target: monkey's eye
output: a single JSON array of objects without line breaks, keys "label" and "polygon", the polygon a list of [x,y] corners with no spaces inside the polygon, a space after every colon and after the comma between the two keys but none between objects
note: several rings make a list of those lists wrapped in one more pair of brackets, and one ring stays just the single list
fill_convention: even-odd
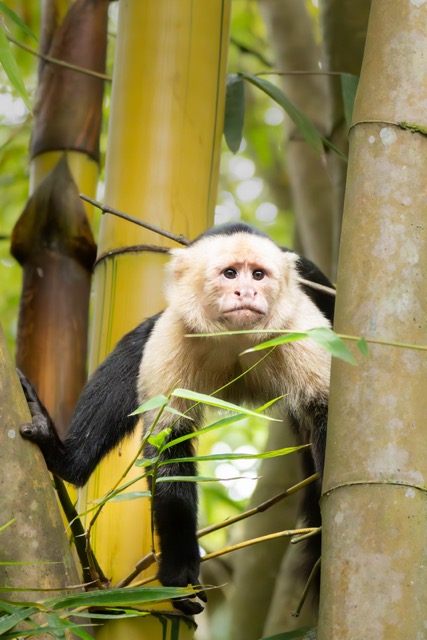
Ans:
[{"label": "monkey's eye", "polygon": [[252,275],[253,279],[258,281],[263,279],[265,276],[265,272],[259,269],[252,271]]},{"label": "monkey's eye", "polygon": [[224,277],[225,277],[228,279],[233,279],[237,277],[237,273],[236,269],[229,267],[231,268],[226,268],[223,272]]}]

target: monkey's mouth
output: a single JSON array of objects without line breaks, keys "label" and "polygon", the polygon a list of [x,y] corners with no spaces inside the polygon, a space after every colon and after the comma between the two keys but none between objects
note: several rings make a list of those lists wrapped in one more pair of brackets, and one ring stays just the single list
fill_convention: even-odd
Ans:
[{"label": "monkey's mouth", "polygon": [[242,306],[234,307],[230,309],[227,309],[223,311],[223,315],[227,317],[228,315],[238,313],[247,312],[258,315],[264,315],[264,312],[260,309],[254,306],[248,305],[244,305]]}]

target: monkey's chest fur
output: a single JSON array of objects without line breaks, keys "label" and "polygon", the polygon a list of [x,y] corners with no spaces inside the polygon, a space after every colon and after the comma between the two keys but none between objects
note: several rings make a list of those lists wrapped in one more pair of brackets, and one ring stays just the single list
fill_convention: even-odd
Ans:
[{"label": "monkey's chest fur", "polygon": [[[160,320],[147,346],[142,359],[138,384],[138,391],[141,402],[158,394],[167,394],[176,387],[181,387],[205,394],[214,394],[228,401],[246,406],[259,406],[276,398],[283,397],[274,407],[273,412],[283,415],[283,411],[299,412],[315,400],[327,402],[330,368],[330,356],[311,340],[304,340],[279,346],[269,352],[265,350],[246,354],[241,353],[255,344],[252,336],[227,336],[203,338],[184,336],[180,327],[165,323],[163,328]],[[185,401],[176,401],[179,411],[186,410]]]}]

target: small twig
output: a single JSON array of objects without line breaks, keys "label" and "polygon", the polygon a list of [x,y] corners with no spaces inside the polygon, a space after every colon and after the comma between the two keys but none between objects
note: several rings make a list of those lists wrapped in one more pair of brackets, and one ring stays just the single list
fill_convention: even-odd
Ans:
[{"label": "small twig", "polygon": [[101,210],[103,214],[108,213],[116,216],[133,223],[146,229],[163,236],[187,247],[191,241],[181,234],[177,235],[151,224],[129,215],[121,211],[103,204],[83,194],[79,194],[80,198],[85,201]]},{"label": "small twig", "polygon": [[393,346],[399,348],[405,348],[415,350],[423,351],[427,351],[427,345],[418,345],[410,343],[406,343],[394,341],[386,340],[371,338],[367,338],[358,336],[354,336],[342,334],[337,333],[338,336],[344,340],[354,341],[358,342],[363,339],[366,343],[370,344],[374,344],[386,346]]},{"label": "small twig", "polygon": [[[245,512],[237,516],[228,519],[220,523],[203,528],[198,531],[197,537],[200,538],[210,533],[231,525],[258,513],[262,513],[282,500],[291,495],[304,488],[309,484],[318,479],[318,474],[314,474],[286,490],[268,500]],[[133,572],[120,581],[115,587],[124,587],[130,584],[141,572],[149,567],[156,561],[156,557],[154,553],[150,552],[138,561]],[[150,582],[155,578],[150,578],[145,581]],[[161,553],[157,552],[157,557],[161,557]]]},{"label": "small twig", "polygon": [[258,76],[271,75],[281,76],[296,75],[304,76],[309,75],[319,75],[336,76],[340,76],[344,73],[339,71],[317,70],[291,70],[285,71],[271,70],[269,71],[259,72],[252,75]]},{"label": "small twig", "polygon": [[311,531],[311,532],[301,535],[295,537],[295,538],[291,539],[291,544],[296,544],[302,541],[320,534],[322,530],[322,526],[319,526]]},{"label": "small twig", "polygon": [[[226,554],[238,550],[260,543],[284,537],[290,537],[301,534],[307,534],[315,530],[312,528],[301,528],[303,529],[286,530],[251,539],[235,545],[230,546],[202,556],[201,563]],[[157,576],[151,576],[134,584],[133,586],[142,586],[155,580]],[[143,561],[150,561],[150,556],[154,558],[154,554],[148,554],[137,564],[139,564]],[[315,574],[313,569],[311,573],[304,592],[307,589],[312,578]],[[128,582],[126,577],[125,581],[119,582],[120,586],[127,586]],[[145,568],[150,565],[149,563]],[[318,563],[314,566],[316,567]]]},{"label": "small twig", "polygon": [[224,555],[231,552],[245,548],[249,546],[283,537],[290,537],[297,535],[309,533],[315,529],[312,528],[300,528],[302,529],[286,530],[251,539],[219,550],[205,555],[201,559],[202,562]]},{"label": "small twig", "polygon": [[334,297],[336,296],[336,290],[331,287],[326,286],[312,281],[301,278],[298,278],[298,282],[299,282],[305,286],[321,291],[330,295]]},{"label": "small twig", "polygon": [[[96,583],[102,588],[102,583],[108,583],[108,580],[102,570],[94,555],[80,518],[69,496],[68,492],[62,479],[54,475],[54,482],[59,500],[72,532],[77,553],[82,567],[83,575],[83,579],[85,583]],[[88,567],[93,567],[93,572],[90,571]]]},{"label": "small twig", "polygon": [[294,612],[292,612],[292,617],[299,617],[301,610],[306,599],[311,585],[313,582],[320,568],[321,560],[321,556],[315,563],[311,572],[308,578],[299,602]]},{"label": "small twig", "polygon": [[[138,561],[133,572],[116,584],[114,588],[120,588],[128,586],[140,573],[151,566],[156,560],[155,553],[151,552]],[[156,578],[155,577],[148,579],[148,583]],[[158,558],[162,554],[157,553]]]},{"label": "small twig", "polygon": [[70,63],[50,56],[42,53],[16,40],[12,37],[8,35],[8,40],[20,48],[43,60],[43,61],[75,71],[99,79],[109,82],[113,81],[112,80],[111,76]]},{"label": "small twig", "polygon": [[260,504],[253,508],[246,511],[239,515],[216,524],[204,528],[198,531],[197,536],[200,538],[210,533],[231,525],[258,513],[262,513],[282,500],[304,488],[319,478],[318,474],[314,474],[286,490],[280,493],[268,500]]}]

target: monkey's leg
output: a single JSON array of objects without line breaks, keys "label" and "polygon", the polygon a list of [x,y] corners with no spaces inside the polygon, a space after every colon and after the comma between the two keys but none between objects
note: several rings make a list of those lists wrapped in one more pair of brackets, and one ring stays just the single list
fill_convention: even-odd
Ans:
[{"label": "monkey's leg", "polygon": [[[181,462],[181,458],[194,457],[194,448],[191,439],[167,448],[161,455],[161,464],[157,470],[157,480],[154,492],[153,509],[155,526],[160,542],[161,557],[158,577],[164,586],[183,586],[199,584],[200,554],[197,536],[197,487],[195,482],[178,481],[166,482],[164,478],[175,476],[195,476],[197,471],[195,462]],[[198,603],[188,599],[173,601],[174,606],[187,614],[193,615],[202,611],[203,607]],[[190,422],[182,420],[173,430],[168,440],[170,441],[194,431],[194,426]],[[151,445],[145,445],[145,456],[150,457],[157,455],[157,450]],[[201,591],[197,596],[206,602],[206,595]]]}]

